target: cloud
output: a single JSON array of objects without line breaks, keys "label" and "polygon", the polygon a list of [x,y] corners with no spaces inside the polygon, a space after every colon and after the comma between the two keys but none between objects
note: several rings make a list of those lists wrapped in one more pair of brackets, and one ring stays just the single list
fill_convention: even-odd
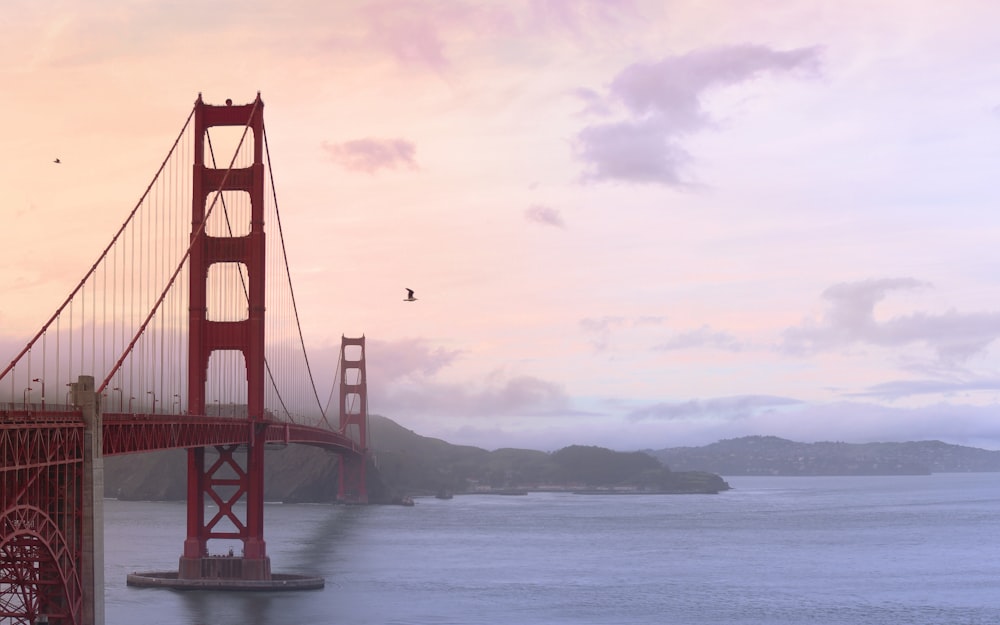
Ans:
[{"label": "cloud", "polygon": [[[629,437],[632,448],[657,448],[688,445],[703,445],[722,439],[753,435],[772,435],[803,442],[840,441],[859,443],[885,441],[941,440],[949,443],[996,448],[1000,445],[1000,425],[994,417],[995,407],[961,405],[942,403],[914,408],[901,408],[861,402],[808,403],[782,397],[744,396],[674,404],[660,404],[637,410],[627,418],[629,428],[623,428],[623,435],[631,428],[642,431],[643,438]],[[627,448],[623,441],[618,445]]]},{"label": "cloud", "polygon": [[460,383],[445,383],[429,379],[401,381],[381,385],[376,389],[368,389],[373,395],[371,403],[373,410],[386,414],[403,416],[410,415],[441,417],[451,417],[536,416],[544,414],[563,414],[570,409],[569,399],[560,385],[532,376],[519,376],[508,379],[498,380],[490,376],[484,380],[467,380]]},{"label": "cloud", "polygon": [[818,60],[818,49],[809,47],[780,52],[757,44],[704,49],[663,59],[654,63],[635,63],[622,70],[612,81],[604,98],[587,88],[578,91],[590,112],[611,111],[615,105],[624,110],[625,119],[587,126],[578,133],[575,143],[576,156],[585,165],[584,180],[614,180],[682,187],[690,186],[683,173],[692,158],[679,142],[684,136],[713,125],[712,119],[703,107],[703,98],[711,89],[734,85],[754,78],[764,73],[784,73],[815,70]]},{"label": "cloud", "polygon": [[632,0],[530,0],[526,2],[506,3],[463,2],[456,0],[413,2],[409,0],[381,0],[366,6],[364,12],[367,28],[366,38],[370,44],[389,53],[400,65],[409,68],[425,69],[441,74],[451,71],[467,45],[501,46],[502,51],[490,55],[497,59],[509,56],[511,48],[528,46],[533,41],[550,46],[553,37],[567,35],[580,42],[607,35],[607,28],[624,25],[639,15]]},{"label": "cloud", "polygon": [[553,208],[541,205],[532,205],[525,210],[524,214],[527,220],[534,223],[561,228],[565,228],[565,224],[559,211]]},{"label": "cloud", "polygon": [[787,410],[762,413],[751,420],[752,430],[746,433],[774,434],[795,440],[808,442],[837,440],[849,442],[940,440],[951,443],[996,448],[1000,441],[1000,425],[995,418],[995,406],[973,406],[942,403],[914,408],[903,408],[856,402],[840,402],[828,404],[808,404]]},{"label": "cloud", "polygon": [[[538,419],[428,420],[426,426],[450,442],[476,445],[487,448],[514,447],[555,450],[572,444],[597,445],[623,450],[658,449],[669,447],[705,445],[719,440],[752,435],[772,435],[803,442],[840,441],[859,443],[882,441],[941,440],[945,442],[994,449],[1000,448],[1000,422],[995,417],[995,406],[972,406],[943,403],[915,408],[901,408],[861,402],[843,402],[824,404],[808,403],[785,397],[737,396],[671,404],[656,404],[637,409],[620,417],[581,412],[568,419],[550,418],[540,425]],[[411,428],[414,419],[402,419]]]},{"label": "cloud", "polygon": [[928,283],[909,278],[897,278],[835,284],[822,293],[828,303],[826,311],[820,321],[807,321],[800,326],[787,329],[783,334],[783,350],[790,353],[801,354],[841,348],[860,343],[884,347],[895,347],[923,343],[936,352],[939,360],[948,363],[963,361],[982,351],[1000,335],[1000,313],[962,313],[951,311],[941,314],[915,313],[882,321],[876,320],[874,314],[875,305],[893,291],[929,287]]},{"label": "cloud", "polygon": [[654,183],[677,187],[689,186],[684,180],[682,173],[686,165],[692,160],[688,152],[681,147],[662,126],[661,120],[653,118],[634,122],[630,121],[592,126],[583,129],[577,136],[577,158],[590,165],[590,171],[584,176],[584,180],[619,180],[638,183]]},{"label": "cloud", "polygon": [[665,317],[645,315],[635,317],[609,316],[581,319],[579,323],[582,330],[592,336],[591,345],[598,351],[606,351],[611,345],[611,333],[620,329],[634,329],[646,326],[654,326],[662,324]]},{"label": "cloud", "polygon": [[729,333],[712,331],[707,325],[698,329],[678,334],[664,342],[654,346],[653,350],[664,351],[670,351],[705,347],[714,348],[735,352],[742,351],[744,346],[738,339]]},{"label": "cloud", "polygon": [[377,379],[381,383],[390,383],[402,379],[423,378],[432,376],[455,363],[463,355],[462,351],[431,347],[424,339],[405,339],[394,341],[366,339],[366,361],[370,379]]},{"label": "cloud", "polygon": [[948,396],[983,391],[1000,391],[1000,378],[978,378],[970,380],[959,381],[939,380],[903,380],[887,382],[871,386],[863,391],[846,394],[851,397],[863,397],[892,400],[915,395],[939,394]]},{"label": "cloud", "polygon": [[400,3],[376,3],[366,11],[369,22],[369,39],[375,44],[388,50],[400,64],[407,66],[422,66],[439,71],[446,70],[449,64],[445,57],[445,45],[440,34],[433,11],[424,11],[425,7]]},{"label": "cloud", "polygon": [[401,139],[381,139],[365,138],[339,143],[324,142],[322,146],[332,160],[347,170],[369,173],[374,173],[382,169],[390,169],[405,168],[413,170],[418,168],[414,157],[416,149],[414,143]]},{"label": "cloud", "polygon": [[416,3],[405,0],[375,2],[365,8],[368,30],[367,37],[370,43],[389,52],[400,65],[410,68],[424,68],[440,74],[451,69],[452,63],[449,54],[450,47],[469,41],[483,41],[517,31],[515,15],[504,6],[450,1],[440,2],[431,1]]},{"label": "cloud", "polygon": [[369,380],[378,380],[378,384],[369,386],[371,411],[389,415],[418,415],[472,417],[478,416],[563,414],[571,408],[568,397],[558,384],[531,376],[507,376],[496,372],[479,379],[470,379],[460,382],[442,382],[437,376],[462,360],[464,352],[432,346],[424,339],[407,339],[396,341],[384,341],[368,339],[366,344]]},{"label": "cloud", "polygon": [[681,420],[703,420],[707,419],[728,421],[744,419],[764,410],[800,404],[799,400],[775,396],[757,395],[745,395],[672,403],[662,402],[632,410],[626,416],[629,421],[660,420],[676,421]]},{"label": "cloud", "polygon": [[600,318],[585,318],[580,320],[580,326],[586,332],[595,336],[590,342],[596,351],[603,351],[609,348],[612,329],[625,325],[627,321],[624,317],[612,316],[605,316]]},{"label": "cloud", "polygon": [[571,33],[582,37],[588,24],[613,25],[637,14],[635,2],[631,0],[529,0],[529,10],[532,23],[537,29],[544,31],[562,31]]},{"label": "cloud", "polygon": [[580,325],[585,331],[594,332],[605,332],[616,326],[620,326],[626,323],[626,318],[619,316],[606,316],[598,318],[585,318],[580,320]]},{"label": "cloud", "polygon": [[[942,403],[917,407],[894,407],[859,401],[815,404],[784,395],[740,395],[677,401],[646,402],[572,398],[559,383],[530,375],[508,376],[501,372],[454,381],[442,381],[443,376],[461,367],[464,352],[437,347],[423,339],[384,341],[368,339],[369,379],[379,381],[369,386],[369,411],[387,416],[425,435],[438,436],[457,444],[473,444],[492,449],[509,446],[555,449],[572,444],[598,444],[622,450],[705,444],[721,439],[757,434],[774,435],[805,442],[832,440],[855,442],[939,439],[947,442],[995,448],[1000,445],[1000,426],[994,416],[995,408]],[[907,395],[1000,390],[1000,378],[971,378],[949,381],[922,380],[891,382],[873,386],[855,395],[879,400]],[[579,321],[589,331],[600,332],[662,322],[659,318],[604,316]],[[917,288],[925,283],[907,280],[878,282],[885,288]],[[879,288],[833,289],[834,293],[879,293]]]}]

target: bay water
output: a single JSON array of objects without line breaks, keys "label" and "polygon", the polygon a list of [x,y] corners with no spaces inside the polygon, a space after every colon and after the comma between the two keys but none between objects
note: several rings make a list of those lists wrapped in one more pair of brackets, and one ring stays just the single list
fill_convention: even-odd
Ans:
[{"label": "bay water", "polygon": [[265,533],[273,572],[319,575],[327,580],[323,590],[282,593],[180,591],[126,587],[126,574],[135,571],[175,570],[185,534],[185,503],[105,501],[106,612],[108,625],[484,624],[866,625],[991,625],[1000,623],[1000,474],[938,474],[929,476],[845,477],[729,477],[733,490],[716,495],[577,495],[566,493],[532,493],[526,496],[460,495],[450,500],[418,499],[414,507],[270,504],[265,507]]}]

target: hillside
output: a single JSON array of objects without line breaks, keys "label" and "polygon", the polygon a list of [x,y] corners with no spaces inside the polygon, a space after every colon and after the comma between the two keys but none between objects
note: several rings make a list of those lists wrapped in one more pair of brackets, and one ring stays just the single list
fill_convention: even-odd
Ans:
[{"label": "hillside", "polygon": [[[489,451],[476,447],[450,444],[442,440],[419,435],[384,417],[372,416],[370,420],[371,444],[375,451],[375,460],[369,471],[369,496],[372,501],[387,503],[405,496],[431,495],[443,492],[454,493],[565,488],[574,490],[620,488],[640,489],[646,492],[688,493],[715,493],[729,488],[719,476],[703,472],[671,472],[651,456],[641,452],[618,452],[596,447],[573,446],[552,454],[526,449],[503,449]],[[292,446],[286,449],[268,450],[265,465],[265,499],[270,501],[307,502],[334,501],[337,488],[337,456],[309,446]],[[105,458],[105,492],[108,497],[149,500],[186,498],[186,451],[174,450]]]},{"label": "hillside", "polygon": [[723,475],[917,475],[942,472],[987,472],[1000,471],[1000,452],[930,441],[854,444],[839,442],[802,443],[771,436],[750,436],[724,440],[701,447],[679,447],[647,452],[676,471],[709,471]]}]

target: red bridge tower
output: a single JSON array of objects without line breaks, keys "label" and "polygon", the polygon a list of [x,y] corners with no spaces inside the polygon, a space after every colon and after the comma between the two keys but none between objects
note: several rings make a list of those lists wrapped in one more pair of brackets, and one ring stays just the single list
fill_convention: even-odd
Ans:
[{"label": "red bridge tower", "polygon": [[[258,95],[254,102],[244,105],[215,106],[203,104],[200,95],[195,105],[193,187],[190,268],[190,302],[188,390],[188,414],[206,415],[205,393],[210,355],[217,350],[240,350],[246,366],[247,410],[250,421],[244,465],[238,461],[244,450],[235,445],[214,447],[219,456],[208,466],[204,447],[188,450],[188,485],[187,536],[179,565],[179,578],[188,579],[224,577],[251,580],[270,580],[271,574],[263,533],[264,440],[258,436],[264,428],[265,352],[265,276],[263,103]],[[245,268],[249,316],[241,321],[214,321],[207,318],[208,269],[215,263],[241,263]],[[205,165],[205,140],[208,129],[219,126],[247,127],[253,143],[253,164],[243,169],[215,169]],[[205,230],[205,215],[219,196],[214,190],[248,192],[251,209],[249,234],[243,236],[211,236]],[[209,557],[208,544],[209,539],[239,539],[244,543],[242,557],[228,558]],[[220,511],[211,519],[205,519],[206,499],[215,503]],[[245,519],[240,519],[234,506],[245,499]]]},{"label": "red bridge tower", "polygon": [[[368,436],[367,383],[365,357],[365,337],[356,338],[342,337],[340,393],[340,429],[343,434],[356,443],[366,452],[362,455],[348,457],[341,454],[339,466],[339,493],[338,498],[342,503],[357,504],[368,504],[368,496],[366,485],[366,468],[368,457]],[[349,348],[360,348],[357,350],[349,350]]]}]

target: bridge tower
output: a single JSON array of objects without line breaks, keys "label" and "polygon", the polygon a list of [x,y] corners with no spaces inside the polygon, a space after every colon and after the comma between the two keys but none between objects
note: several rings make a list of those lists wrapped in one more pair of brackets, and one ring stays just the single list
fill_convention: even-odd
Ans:
[{"label": "bridge tower", "polygon": [[368,504],[368,497],[366,483],[366,468],[368,456],[368,436],[367,383],[365,357],[365,337],[356,338],[342,337],[341,355],[341,370],[339,402],[340,413],[340,429],[343,434],[356,443],[365,452],[359,456],[350,456],[340,455],[338,500],[343,503],[354,504]]},{"label": "bridge tower", "polygon": [[[188,500],[187,533],[177,575],[182,579],[227,578],[250,580],[270,580],[271,574],[263,533],[264,439],[260,435],[264,428],[265,354],[265,275],[263,103],[258,95],[254,102],[244,105],[206,105],[199,96],[195,104],[194,150],[189,302],[188,414],[205,415],[209,360],[213,352],[227,350],[241,351],[246,366],[248,433],[246,446],[215,446],[216,455],[209,465],[205,447],[188,450]],[[209,269],[215,263],[241,263],[245,272],[248,303],[247,318],[236,321],[220,321],[208,319],[207,297]],[[205,143],[208,129],[219,126],[248,127],[247,139],[253,142],[253,162],[249,167],[237,169],[217,169],[205,163]],[[205,217],[221,190],[249,193],[250,221],[248,234],[241,236],[210,236],[205,229]],[[243,555],[225,558],[209,556],[208,541],[212,539],[240,539],[243,543]],[[207,499],[217,504],[220,511],[210,519],[205,518]],[[236,505],[245,501],[245,518],[240,518]]]}]

